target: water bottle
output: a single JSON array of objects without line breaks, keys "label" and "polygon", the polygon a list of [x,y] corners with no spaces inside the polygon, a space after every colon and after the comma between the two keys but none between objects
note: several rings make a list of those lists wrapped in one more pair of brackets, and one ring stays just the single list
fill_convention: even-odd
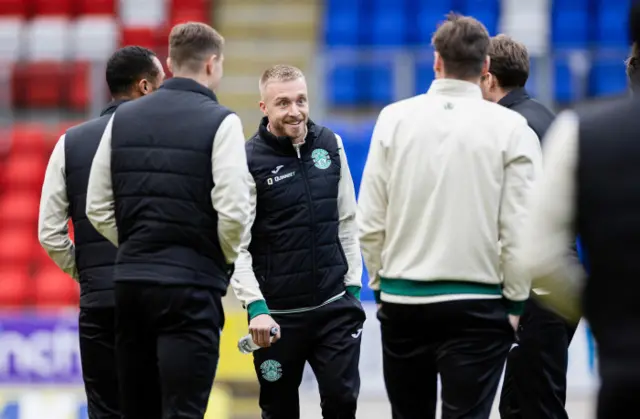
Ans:
[{"label": "water bottle", "polygon": [[[245,354],[249,354],[256,350],[260,349],[261,347],[254,343],[254,342],[250,333],[240,339],[238,343],[238,348],[241,353]],[[273,327],[270,331],[270,336],[272,337],[276,336],[279,330],[278,327]]]}]

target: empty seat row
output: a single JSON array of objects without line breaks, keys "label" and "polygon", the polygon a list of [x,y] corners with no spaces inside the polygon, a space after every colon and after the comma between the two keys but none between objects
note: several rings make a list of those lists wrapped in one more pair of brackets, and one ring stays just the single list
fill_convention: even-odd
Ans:
[{"label": "empty seat row", "polygon": [[192,20],[207,21],[211,4],[210,0],[1,0],[0,5],[0,16],[33,17],[71,17],[87,15],[102,15],[110,17],[117,15],[122,23],[126,26],[154,26],[174,22],[178,20]]},{"label": "empty seat row", "polygon": [[[61,62],[55,61],[45,62],[19,63],[13,65],[11,87],[13,107],[17,109],[67,109],[77,111],[83,111],[87,109],[95,86],[104,86],[104,83],[92,83],[91,76],[91,64],[86,62]],[[104,74],[103,64],[100,68],[100,74]]]},{"label": "empty seat row", "polygon": [[628,46],[627,18],[630,0],[618,0],[614,1],[602,0],[554,0],[550,11],[552,43],[555,48],[579,48],[594,47],[601,48]]},{"label": "empty seat row", "polygon": [[66,306],[74,306],[78,304],[79,298],[79,288],[78,284],[51,262],[43,264],[33,276],[27,266],[9,265],[3,265],[0,269],[0,287],[2,291],[0,295],[0,307],[18,307],[28,305],[33,305],[45,307]]},{"label": "empty seat row", "polygon": [[[497,33],[500,14],[500,0],[398,0],[394,1],[374,0],[367,2],[356,0],[329,0],[325,9],[324,42],[329,46],[351,46],[355,45],[396,46],[416,44],[420,45],[428,44],[438,22],[443,20],[445,14],[452,9],[475,17],[484,23],[491,34]],[[588,46],[611,47],[619,47],[628,43],[627,32],[627,14],[630,0],[554,0],[550,3],[549,18],[551,22],[551,40],[555,48],[583,48]]]},{"label": "empty seat row", "polygon": [[437,24],[443,20],[449,11],[454,10],[477,17],[485,24],[490,33],[495,34],[497,30],[500,7],[500,0],[432,0],[428,1],[408,0],[397,0],[393,1],[375,0],[364,2],[357,0],[328,0],[325,11],[324,42],[330,46],[349,46],[360,45],[383,46],[397,46],[429,43]]},{"label": "empty seat row", "polygon": [[[426,92],[434,78],[434,74],[431,62],[419,62],[414,65],[414,83],[408,78],[401,78],[400,83],[412,83],[412,86],[399,86],[406,89],[398,92],[396,69],[392,63],[381,62],[373,64],[342,64],[329,69],[327,73],[327,85],[328,101],[330,105],[347,107],[362,106],[383,106],[397,100],[397,93],[419,94]],[[580,92],[585,91],[588,97],[611,96],[624,93],[627,85],[624,63],[626,51],[620,51],[616,54],[611,54],[602,58],[595,58],[591,63],[585,87],[580,85],[581,80],[572,67],[569,59],[560,56],[553,62],[554,84],[553,89],[555,101],[566,103],[581,99]],[[531,82],[535,79],[535,66],[532,66]]]}]

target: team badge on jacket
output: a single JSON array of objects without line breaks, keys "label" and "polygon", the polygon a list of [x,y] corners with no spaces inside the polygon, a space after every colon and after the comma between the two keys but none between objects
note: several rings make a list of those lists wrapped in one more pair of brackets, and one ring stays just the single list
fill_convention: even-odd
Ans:
[{"label": "team badge on jacket", "polygon": [[260,365],[260,369],[263,377],[266,381],[270,382],[274,382],[280,379],[282,375],[282,368],[281,364],[277,361],[273,360],[266,360]]},{"label": "team badge on jacket", "polygon": [[323,149],[319,148],[314,150],[311,155],[313,161],[316,168],[323,170],[329,168],[331,164],[331,160],[327,151]]}]

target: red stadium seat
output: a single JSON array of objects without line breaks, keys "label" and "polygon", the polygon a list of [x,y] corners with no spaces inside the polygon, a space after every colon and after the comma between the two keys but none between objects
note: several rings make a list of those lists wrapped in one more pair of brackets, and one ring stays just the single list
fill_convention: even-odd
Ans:
[{"label": "red stadium seat", "polygon": [[79,15],[116,15],[116,0],[76,0],[76,13]]},{"label": "red stadium seat", "polygon": [[0,230],[0,267],[13,266],[27,266],[31,261],[33,256],[40,246],[37,240],[36,230],[34,227],[14,226],[9,226]]},{"label": "red stadium seat", "polygon": [[33,279],[33,294],[35,303],[39,306],[58,306],[77,305],[79,300],[79,284],[62,271],[51,261],[40,269]]},{"label": "red stadium seat", "polygon": [[90,93],[91,95],[89,80],[90,64],[85,62],[75,62],[68,65],[67,70],[67,83],[68,89],[66,89],[68,97],[67,98],[67,102],[70,109],[77,111],[82,111],[86,110],[90,103]]},{"label": "red stadium seat", "polygon": [[23,106],[29,108],[60,108],[63,96],[62,93],[62,84],[65,67],[64,63],[56,62],[34,62],[17,67],[16,71],[24,72],[21,76],[23,79],[19,77],[19,81],[24,83],[20,90],[24,93],[24,98],[19,102],[24,102]]},{"label": "red stadium seat", "polygon": [[38,154],[43,155],[46,149],[45,134],[46,129],[43,125],[35,123],[33,124],[17,124],[13,126],[11,138],[11,153],[18,154]]},{"label": "red stadium seat", "polygon": [[120,45],[123,46],[132,45],[136,45],[151,49],[155,49],[156,46],[155,29],[150,27],[129,27],[125,28],[122,28],[121,33]]},{"label": "red stadium seat", "polygon": [[27,6],[28,0],[0,0],[0,15],[5,16],[13,15],[24,16],[28,13]]},{"label": "red stadium seat", "polygon": [[4,225],[14,226],[18,227],[25,226],[29,226],[33,228],[37,225],[38,214],[39,210],[39,190],[35,188],[31,191],[8,191],[2,194],[0,201],[0,219]]},{"label": "red stadium seat", "polygon": [[3,186],[5,190],[26,190],[30,192],[39,192],[43,183],[46,166],[45,156],[38,154],[16,154],[10,155],[5,163],[3,178]]},{"label": "red stadium seat", "polygon": [[203,22],[208,22],[208,12],[206,9],[194,7],[195,8],[181,8],[171,11],[171,26],[190,21]]},{"label": "red stadium seat", "polygon": [[74,10],[74,0],[31,0],[31,11],[34,15],[41,16],[69,16],[73,14]]},{"label": "red stadium seat", "polygon": [[9,306],[20,306],[25,304],[31,288],[31,279],[28,274],[28,268],[25,264],[24,266],[0,266],[0,306],[6,307]]}]

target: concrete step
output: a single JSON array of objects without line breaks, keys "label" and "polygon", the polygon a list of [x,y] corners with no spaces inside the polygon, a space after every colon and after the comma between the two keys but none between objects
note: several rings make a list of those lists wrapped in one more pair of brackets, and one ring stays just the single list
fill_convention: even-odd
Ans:
[{"label": "concrete step", "polygon": [[288,25],[315,25],[321,18],[317,8],[296,2],[282,4],[281,2],[273,3],[263,1],[246,4],[233,0],[233,2],[221,4],[216,10],[216,22],[221,31],[225,28],[240,26],[249,26],[266,27]]},{"label": "concrete step", "polygon": [[263,71],[272,66],[278,64],[286,64],[295,66],[304,71],[309,65],[310,60],[303,57],[298,57],[294,59],[285,59],[287,60],[276,59],[266,56],[256,56],[252,58],[225,58],[224,67],[224,71],[226,75],[235,77],[242,76],[252,77],[254,79],[251,85],[257,87],[257,83]]},{"label": "concrete step", "polygon": [[280,40],[284,41],[293,39],[313,41],[317,38],[317,30],[316,25],[296,22],[278,25],[268,26],[255,25],[251,23],[245,24],[241,24],[219,28],[221,34],[227,39],[255,39],[272,40],[276,41]]},{"label": "concrete step", "polygon": [[226,40],[224,50],[226,58],[237,57],[250,58],[260,56],[267,56],[271,57],[275,60],[281,60],[294,59],[301,56],[307,58],[311,57],[315,54],[316,46],[316,41],[296,40],[292,39],[288,40],[265,40],[261,39],[249,40],[243,40],[230,39]]}]

